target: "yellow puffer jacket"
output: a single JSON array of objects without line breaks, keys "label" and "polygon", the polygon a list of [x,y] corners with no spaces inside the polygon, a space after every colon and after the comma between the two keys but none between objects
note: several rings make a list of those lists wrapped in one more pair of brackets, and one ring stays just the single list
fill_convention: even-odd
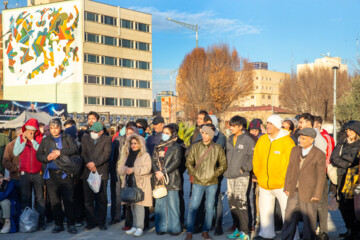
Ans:
[{"label": "yellow puffer jacket", "polygon": [[284,187],[286,172],[288,167],[291,150],[295,146],[294,142],[289,135],[289,132],[283,129],[281,129],[276,139],[271,142],[269,138],[268,134],[261,136],[257,142],[254,150],[253,163],[253,171],[257,179],[259,186],[263,188],[268,190],[275,189],[279,189]]}]

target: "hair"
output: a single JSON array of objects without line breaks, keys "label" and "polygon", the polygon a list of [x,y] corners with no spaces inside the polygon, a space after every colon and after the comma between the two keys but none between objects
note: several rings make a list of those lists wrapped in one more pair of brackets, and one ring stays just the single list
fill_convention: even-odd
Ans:
[{"label": "hair", "polygon": [[294,132],[295,128],[295,127],[294,123],[290,120],[284,120],[285,123],[286,121],[289,125],[289,129],[291,132],[292,134]]},{"label": "hair", "polygon": [[96,116],[94,117],[98,120],[97,121],[101,118],[100,117],[98,113],[94,111],[90,111],[87,116],[88,117],[91,115]]},{"label": "hair", "polygon": [[176,128],[171,124],[167,125],[163,128],[165,129],[166,128],[170,130],[172,136],[175,132],[177,134]]},{"label": "hair", "polygon": [[67,125],[76,126],[76,122],[72,119],[68,119],[70,120],[66,120],[64,124],[65,127]]},{"label": "hair", "polygon": [[312,128],[314,125],[314,116],[308,113],[304,113],[300,115],[299,119],[303,118],[305,121],[310,121],[311,123]]},{"label": "hair", "polygon": [[215,126],[212,124],[211,124],[207,123],[209,124],[205,124],[201,127],[207,126],[210,127],[215,133],[216,129]]},{"label": "hair", "polygon": [[56,118],[55,119],[51,119],[49,123],[49,126],[55,125],[53,126],[60,126],[58,127],[62,128],[62,125],[60,119]]},{"label": "hair", "polygon": [[137,126],[136,122],[132,121],[128,121],[130,122],[126,123],[126,128],[127,128],[132,126],[137,128]]},{"label": "hair", "polygon": [[121,123],[117,125],[117,131],[119,131],[126,125]]},{"label": "hair", "polygon": [[323,120],[321,116],[314,116],[314,122],[319,122],[321,125],[323,122]]},{"label": "hair", "polygon": [[[172,126],[178,134],[179,131],[179,127],[178,124],[174,123],[170,123],[169,126]],[[166,126],[165,125],[165,127],[166,127]]]},{"label": "hair", "polygon": [[46,125],[43,123],[39,123],[39,127],[44,127]]},{"label": "hair", "polygon": [[212,120],[210,116],[209,115],[205,115],[204,120],[205,123],[209,121],[212,123]]},{"label": "hair", "polygon": [[133,134],[127,138],[125,144],[124,148],[125,158],[126,159],[129,154],[129,153],[131,146],[131,142],[134,138],[137,141],[140,146],[140,151],[138,155],[138,157],[145,153],[146,153],[146,148],[145,139],[143,137],[136,134]]},{"label": "hair", "polygon": [[146,130],[146,129],[148,125],[148,124],[147,120],[143,119],[138,119],[137,118],[136,123],[141,125],[144,130]]},{"label": "hair", "polygon": [[204,115],[204,118],[210,114],[208,112],[204,110],[200,110],[198,114],[198,115],[202,114],[200,115]]},{"label": "hair", "polygon": [[242,126],[245,130],[247,127],[247,120],[245,118],[238,115],[234,116],[230,119],[229,125],[232,126]]}]

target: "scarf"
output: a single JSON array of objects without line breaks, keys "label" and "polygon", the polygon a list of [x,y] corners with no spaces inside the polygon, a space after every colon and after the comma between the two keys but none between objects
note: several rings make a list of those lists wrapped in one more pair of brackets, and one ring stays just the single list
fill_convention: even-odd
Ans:
[{"label": "scarf", "polygon": [[159,144],[155,146],[155,148],[153,154],[154,159],[160,170],[160,172],[163,168],[165,157],[166,150],[174,144],[175,144],[178,138],[176,131],[175,131],[167,141],[165,141],[161,140]]},{"label": "scarf", "polygon": [[345,182],[341,192],[344,194],[345,199],[353,199],[354,197],[354,191],[356,187],[357,187],[359,183],[358,184],[359,174],[358,176],[359,170],[359,165],[357,165],[353,167],[347,169],[346,177],[345,178]]},{"label": "scarf", "polygon": [[132,168],[134,167],[134,163],[140,151],[140,149],[136,151],[134,151],[130,148],[129,154],[126,161],[125,166],[129,167],[127,168]]}]

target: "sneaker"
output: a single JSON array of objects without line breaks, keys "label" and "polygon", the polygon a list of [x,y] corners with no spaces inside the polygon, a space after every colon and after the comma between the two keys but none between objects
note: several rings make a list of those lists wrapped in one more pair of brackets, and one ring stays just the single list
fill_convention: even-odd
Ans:
[{"label": "sneaker", "polygon": [[240,237],[240,233],[238,229],[236,228],[234,232],[231,234],[227,236],[227,238],[232,239],[236,239]]},{"label": "sneaker", "polygon": [[83,224],[80,220],[79,222],[75,222],[75,227],[82,227],[83,225]]},{"label": "sneaker", "polygon": [[137,229],[133,227],[131,229],[126,231],[126,234],[133,235],[136,231]]},{"label": "sneaker", "polygon": [[8,220],[5,220],[5,222],[0,232],[1,233],[9,233],[11,228],[11,224],[10,220],[6,219]]},{"label": "sneaker", "polygon": [[245,234],[244,232],[240,232],[239,236],[240,235],[237,239],[244,240],[249,240],[249,238],[250,240],[249,235]]},{"label": "sneaker", "polygon": [[139,228],[137,228],[134,234],[134,237],[139,237],[143,235],[143,230]]}]

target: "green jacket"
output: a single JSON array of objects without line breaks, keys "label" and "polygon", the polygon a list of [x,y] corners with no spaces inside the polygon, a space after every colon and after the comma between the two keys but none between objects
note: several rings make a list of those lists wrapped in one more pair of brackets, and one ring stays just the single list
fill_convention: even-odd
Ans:
[{"label": "green jacket", "polygon": [[[190,148],[187,158],[186,163],[186,167],[188,170],[189,175],[194,176],[194,184],[202,185],[204,186],[213,185],[218,183],[218,178],[221,174],[225,172],[227,168],[226,157],[225,153],[221,145],[212,142],[208,145],[205,145],[202,141],[193,144]],[[207,149],[212,145],[210,144],[216,144],[206,156],[196,169],[195,168],[196,163]]]},{"label": "green jacket", "polygon": [[0,133],[0,173],[5,173],[5,168],[3,166],[2,161],[6,145],[10,142],[10,141],[7,135],[6,135],[2,133]]}]

